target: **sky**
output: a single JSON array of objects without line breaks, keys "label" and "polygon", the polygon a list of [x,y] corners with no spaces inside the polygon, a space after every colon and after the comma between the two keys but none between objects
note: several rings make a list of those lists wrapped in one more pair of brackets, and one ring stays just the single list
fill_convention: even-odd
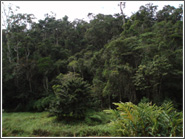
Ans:
[{"label": "sky", "polygon": [[[45,19],[44,15],[47,13],[51,13],[51,11],[55,13],[56,15],[56,19],[60,19],[64,17],[66,14],[69,18],[68,19],[69,21],[73,21],[76,19],[82,19],[88,21],[89,19],[87,15],[88,15],[88,13],[98,14],[100,13],[105,14],[109,14],[113,15],[119,13],[120,13],[120,9],[118,5],[121,1],[0,1],[7,5],[10,3],[16,6],[19,6],[20,8],[17,12],[17,13],[21,13],[34,14],[37,19],[36,22],[40,19]],[[125,15],[129,16],[133,15],[131,14],[138,11],[140,6],[149,3],[153,3],[154,5],[158,5],[158,10],[162,9],[164,5],[169,5],[173,6],[177,8],[179,7],[179,4],[184,4],[184,1],[123,1],[126,2],[126,6],[124,10],[123,11]]]}]

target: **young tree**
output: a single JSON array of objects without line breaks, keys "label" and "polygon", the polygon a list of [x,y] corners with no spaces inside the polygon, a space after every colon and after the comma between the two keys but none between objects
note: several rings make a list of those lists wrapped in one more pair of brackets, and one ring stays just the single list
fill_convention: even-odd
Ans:
[{"label": "young tree", "polygon": [[85,113],[87,109],[90,109],[90,100],[91,92],[90,85],[81,78],[76,75],[74,76],[75,73],[69,73],[65,75],[61,74],[60,73],[57,77],[57,82],[54,86],[53,84],[53,90],[55,94],[55,98],[56,97],[54,101],[51,105],[51,112],[55,114],[59,119],[63,117],[67,117],[80,118],[84,117]]}]

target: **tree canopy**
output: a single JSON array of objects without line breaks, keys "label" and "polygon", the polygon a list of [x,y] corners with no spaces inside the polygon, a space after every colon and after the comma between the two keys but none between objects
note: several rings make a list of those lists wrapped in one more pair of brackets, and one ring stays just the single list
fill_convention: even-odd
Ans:
[{"label": "tree canopy", "polygon": [[[3,91],[3,108],[12,111],[36,111],[40,110],[39,106],[49,107],[52,99],[59,96],[61,92],[70,93],[74,93],[73,87],[76,86],[76,90],[80,89],[84,92],[89,92],[96,109],[113,108],[112,102],[125,102],[129,101],[135,104],[139,102],[143,97],[147,97],[151,101],[159,104],[166,99],[170,99],[175,102],[178,108],[182,109],[183,93],[182,81],[183,69],[183,8],[181,4],[178,8],[169,5],[164,6],[162,10],[157,11],[157,7],[152,4],[148,4],[140,7],[139,11],[133,14],[129,17],[125,17],[124,24],[121,14],[110,15],[96,14],[98,15],[88,14],[92,16],[90,23],[82,20],[69,21],[67,16],[57,20],[54,15],[47,14],[43,20],[39,20],[38,23],[33,22],[34,15],[30,14],[12,14],[8,16],[6,29],[2,29],[2,43]],[[65,84],[58,84],[57,79],[62,73],[65,77],[70,72],[79,74],[79,78],[71,76],[72,79]],[[80,99],[74,102],[85,102],[81,101],[87,97],[82,94],[74,99]],[[90,85],[90,90],[86,89],[86,84]],[[61,101],[67,105],[68,101]]]}]

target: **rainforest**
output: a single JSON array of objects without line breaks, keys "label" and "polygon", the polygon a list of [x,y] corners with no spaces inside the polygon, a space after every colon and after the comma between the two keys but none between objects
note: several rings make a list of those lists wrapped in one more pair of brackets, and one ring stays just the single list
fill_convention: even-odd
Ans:
[{"label": "rainforest", "polygon": [[7,137],[107,137],[183,137],[183,5],[179,5],[178,9],[169,5],[164,6],[161,10],[157,10],[157,6],[150,3],[140,7],[138,11],[134,13],[129,17],[122,14],[107,15],[88,13],[89,22],[79,19],[70,22],[67,15],[57,20],[54,14],[46,14],[45,19],[34,22],[34,14],[14,14],[13,10],[9,6],[10,14],[6,18],[6,28],[2,30],[2,121],[2,136]]}]

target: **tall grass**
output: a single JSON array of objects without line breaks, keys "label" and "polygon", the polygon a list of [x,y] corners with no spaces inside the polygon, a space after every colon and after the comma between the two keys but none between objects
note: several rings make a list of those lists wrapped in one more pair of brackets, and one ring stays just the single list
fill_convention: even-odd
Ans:
[{"label": "tall grass", "polygon": [[[91,120],[92,125],[89,123],[87,121],[76,121],[71,122],[61,121],[57,121],[55,116],[49,116],[49,113],[45,112],[37,113],[33,113],[26,112],[22,113],[3,113],[2,120],[2,128],[3,126],[2,132],[2,136],[5,137],[57,137],[72,137],[99,136],[110,136],[110,129],[107,125],[107,123],[102,123],[104,122],[97,123],[91,119],[92,121]],[[104,119],[106,114],[104,114],[100,112],[101,113],[97,113],[98,114],[104,116]],[[94,115],[96,115],[96,113],[95,112]]]}]

